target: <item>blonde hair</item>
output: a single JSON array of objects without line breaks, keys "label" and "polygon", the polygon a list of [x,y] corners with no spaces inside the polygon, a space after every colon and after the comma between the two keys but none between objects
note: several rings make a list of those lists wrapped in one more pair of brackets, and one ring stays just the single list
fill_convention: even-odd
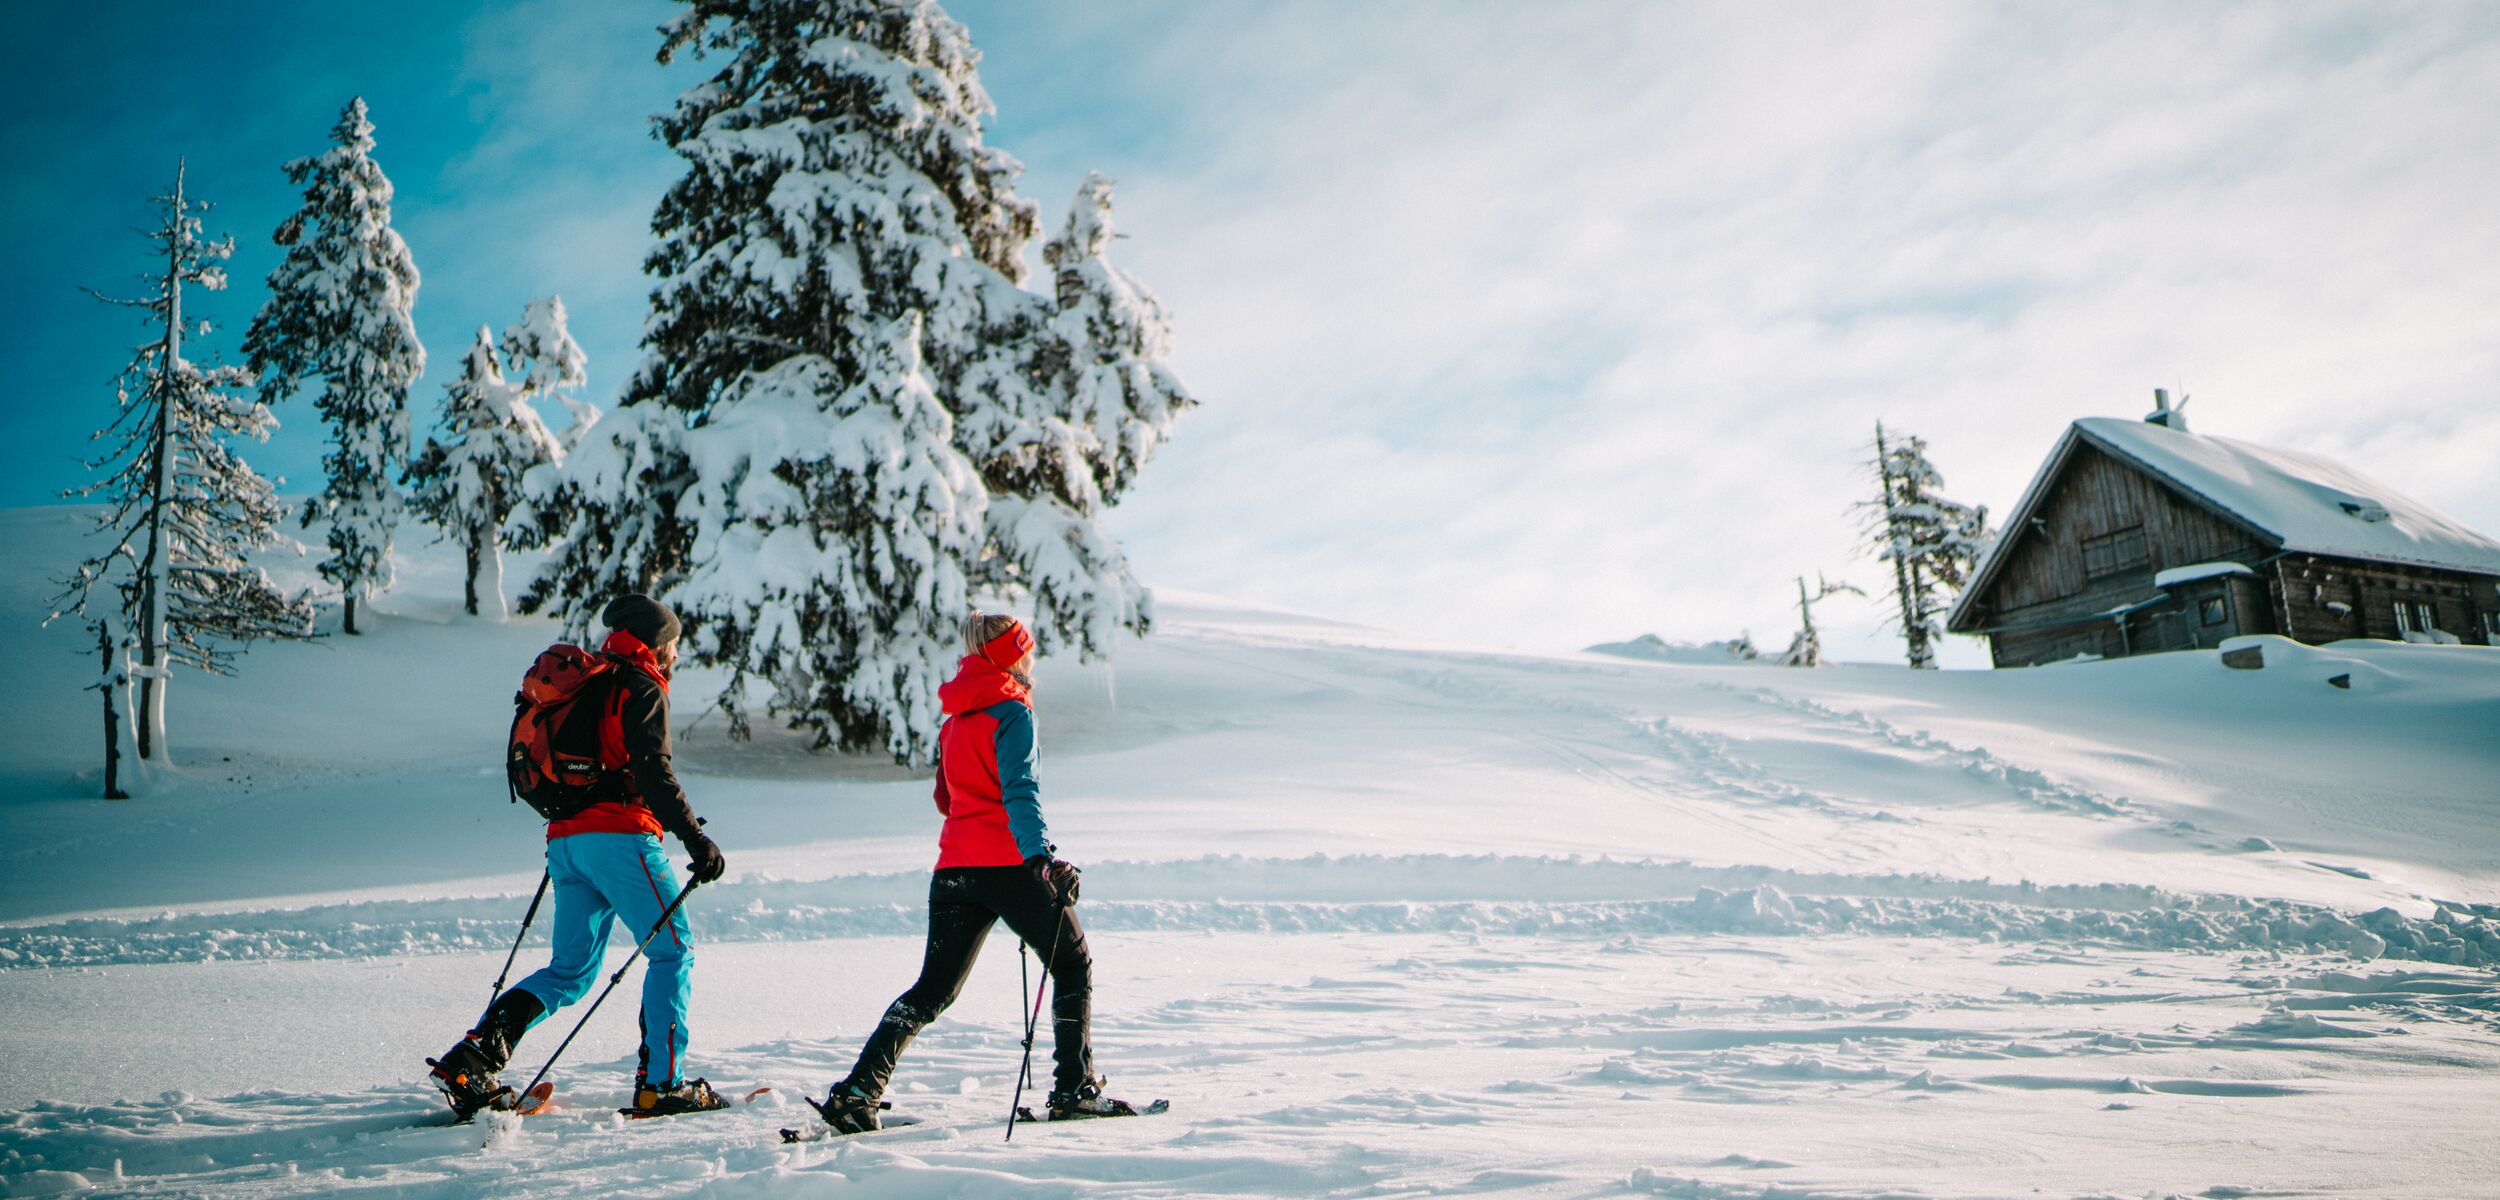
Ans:
[{"label": "blonde hair", "polygon": [[971,611],[964,621],[962,629],[967,653],[979,654],[986,645],[1017,624],[1014,617],[1003,614],[986,614],[976,609]]},{"label": "blonde hair", "polygon": [[[970,612],[962,626],[968,654],[978,656],[989,643],[1019,624],[1014,617],[1003,614],[985,614],[976,609]],[[1032,660],[1029,651],[1023,660],[1006,668],[1009,675],[1026,688],[1033,687],[1033,682],[1029,670],[1021,669]]]}]

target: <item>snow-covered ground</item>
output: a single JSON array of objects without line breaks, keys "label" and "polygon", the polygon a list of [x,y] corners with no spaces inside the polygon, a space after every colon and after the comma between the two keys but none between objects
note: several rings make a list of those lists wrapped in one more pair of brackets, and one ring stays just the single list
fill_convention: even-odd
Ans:
[{"label": "snow-covered ground", "polygon": [[[768,1093],[749,1109],[660,1123],[616,1120],[635,1035],[625,988],[560,1065],[562,1112],[447,1127],[420,1071],[481,1007],[538,873],[536,824],[505,801],[496,765],[514,678],[552,629],[460,617],[454,555],[417,545],[363,637],[254,649],[237,680],[177,679],[169,715],[179,772],[138,779],[139,800],[99,802],[93,663],[74,628],[24,633],[0,708],[0,1087],[0,1186],[10,1192],[467,1195],[1626,1195],[1721,1197],[2492,1195],[2500,1165],[2500,650],[2268,641],[2263,671],[2227,671],[2210,652],[1989,674],[1506,655],[1165,591],[1162,630],[1106,668],[1046,662],[1039,695],[1046,805],[1065,853],[1086,865],[1100,1055],[1119,1095],[1173,1100],[1168,1117],[1001,1134],[1020,1033],[1015,954],[997,938],[963,999],[906,1057],[894,1098],[926,1123],[846,1143],[780,1144],[913,972],[935,821],[922,777],[878,762],[813,756],[776,731],[734,746],[699,711],[715,682],[693,672],[677,686],[683,774],[731,861],[730,879],[697,893],[696,1071]],[[0,618],[30,631],[51,565],[76,559],[70,510],[0,511]],[[535,1071],[571,1014],[526,1041],[517,1065]]]}]

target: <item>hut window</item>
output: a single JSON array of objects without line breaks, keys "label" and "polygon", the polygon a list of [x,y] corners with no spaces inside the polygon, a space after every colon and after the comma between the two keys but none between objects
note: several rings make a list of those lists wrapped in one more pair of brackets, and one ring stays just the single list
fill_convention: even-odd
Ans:
[{"label": "hut window", "polygon": [[2120,574],[2147,565],[2149,561],[2149,549],[2142,527],[2138,524],[2085,540],[2081,543],[2086,579],[2098,579]]},{"label": "hut window", "polygon": [[2216,596],[2202,600],[2199,607],[2201,624],[2205,626],[2214,626],[2224,624],[2227,619],[2227,608],[2224,598]]},{"label": "hut window", "polygon": [[2401,601],[2393,602],[2399,634],[2433,632],[2437,630],[2436,613],[2430,604]]}]

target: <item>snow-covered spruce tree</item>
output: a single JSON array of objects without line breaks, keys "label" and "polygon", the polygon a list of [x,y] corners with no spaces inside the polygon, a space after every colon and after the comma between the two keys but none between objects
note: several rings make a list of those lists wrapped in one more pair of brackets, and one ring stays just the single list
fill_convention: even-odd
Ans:
[{"label": "snow-covered spruce tree", "polygon": [[560,447],[568,450],[579,443],[602,416],[598,406],[577,394],[587,382],[586,355],[570,334],[568,316],[560,295],[530,301],[521,320],[503,331],[501,346],[512,382],[519,388],[520,400],[534,412],[542,400],[552,397],[560,401],[570,414],[567,426],[556,436]]},{"label": "snow-covered spruce tree", "polygon": [[441,428],[447,440],[430,438],[406,470],[415,508],[464,549],[464,603],[469,615],[479,615],[478,578],[482,566],[492,565],[490,584],[497,619],[506,615],[502,582],[503,524],[518,503],[519,478],[532,467],[561,460],[562,448],[525,397],[522,386],[506,381],[493,333],[482,325],[463,361],[462,374],[448,385]]},{"label": "snow-covered spruce tree", "polygon": [[1898,614],[1912,668],[1935,669],[1937,645],[1943,635],[1936,620],[1967,580],[1987,545],[1986,508],[1966,506],[1940,496],[1943,478],[1927,457],[1923,438],[1893,438],[1877,423],[1872,468],[1879,486],[1879,498],[1856,504],[1862,515],[1869,549],[1892,566]]},{"label": "snow-covered spruce tree", "polygon": [[1000,351],[974,363],[962,385],[958,445],[979,464],[992,499],[979,586],[1030,601],[1042,650],[1073,646],[1088,660],[1106,655],[1119,632],[1144,633],[1151,625],[1150,595],[1133,577],[1121,548],[1096,524],[1165,439],[1175,418],[1196,403],[1166,364],[1171,338],[1168,320],[1154,295],[1106,259],[1113,236],[1111,182],[1095,173],[1080,185],[1065,225],[1043,248],[1055,292],[1045,313],[1016,315],[993,339]]},{"label": "snow-covered spruce tree", "polygon": [[91,465],[102,477],[66,495],[104,498],[100,532],[110,543],[67,578],[49,620],[84,611],[95,587],[105,583],[119,592],[119,625],[134,632],[137,662],[126,673],[139,681],[137,744],[142,759],[163,755],[169,668],[176,663],[215,673],[229,673],[240,646],[255,639],[310,637],[312,610],[306,598],[286,596],[246,557],[249,551],[276,544],[282,510],[270,485],[227,445],[234,436],[263,440],[277,424],[266,407],[246,393],[253,379],[238,367],[198,368],[183,356],[184,335],[209,331],[206,321],[191,327],[182,307],[184,285],[222,290],[232,239],[209,242],[202,237],[201,204],[187,198],[179,168],[172,192],[158,199],[162,221],[149,235],[166,257],[163,272],[145,275],[151,290],[143,299],[106,301],[142,310],[151,333],[116,381],[120,416],[95,436],[111,448]]},{"label": "snow-covered spruce tree", "polygon": [[[667,28],[661,56],[720,54],[724,65],[657,121],[657,132],[688,164],[654,216],[658,241],[645,266],[656,279],[644,364],[627,388],[622,409],[592,434],[565,470],[530,477],[532,536],[564,541],[523,608],[550,607],[580,629],[616,587],[658,587],[694,618],[688,646],[698,661],[729,666],[735,681],[723,699],[738,730],[749,691],[824,743],[925,757],[932,676],[903,673],[876,689],[837,678],[847,662],[911,663],[952,659],[952,611],[912,612],[911,603],[962,607],[928,576],[888,568],[853,576],[861,587],[908,587],[909,598],[824,583],[807,592],[771,592],[733,560],[768,534],[749,510],[746,489],[772,484],[819,497],[866,495],[898,503],[934,492],[834,484],[843,445],[799,440],[776,462],[755,458],[753,443],[738,409],[761,400],[794,412],[806,387],[826,413],[856,397],[930,393],[948,423],[954,466],[931,458],[932,479],[973,468],[971,490],[932,511],[978,512],[983,473],[1005,501],[1050,498],[1062,511],[985,527],[959,547],[912,508],[883,513],[890,535],[953,556],[947,570],[968,579],[985,560],[1010,560],[988,583],[1013,601],[1038,578],[1083,580],[1115,613],[1107,624],[1056,598],[1041,603],[1036,632],[1057,644],[1099,645],[1118,624],[1143,625],[1142,595],[1093,517],[1139,460],[1075,423],[1074,364],[1119,361],[1135,351],[1067,348],[1057,300],[1022,289],[1021,251],[1039,232],[1035,207],[1012,192],[1019,165],[981,140],[989,107],[966,31],[929,0],[693,0]],[[866,536],[848,500],[760,510],[834,555],[834,542]],[[1019,446],[1078,447],[1066,489],[1044,488]],[[1140,340],[1159,347],[1160,316],[1147,309]],[[1110,466],[1101,480],[1085,455],[1099,453]],[[811,646],[813,661],[773,647]]]},{"label": "snow-covered spruce tree", "polygon": [[691,648],[705,660],[730,664],[733,676],[724,706],[742,731],[750,677],[762,687],[765,710],[817,728],[819,744],[881,748],[899,761],[924,761],[935,753],[936,689],[961,653],[955,634],[968,603],[964,568],[980,544],[983,495],[970,463],[950,445],[951,421],[921,374],[917,318],[892,321],[860,377],[846,385],[826,358],[802,354],[741,377],[709,422],[685,439],[695,481],[680,498],[679,515],[692,524],[699,555],[688,578],[672,592],[692,631]]},{"label": "snow-covered spruce tree", "polygon": [[265,401],[293,395],[311,378],[321,381],[315,405],[331,428],[334,448],[324,461],[328,485],[304,507],[304,522],[327,517],[330,555],[318,569],[344,593],[344,631],[354,635],[356,603],[393,583],[392,543],[402,501],[393,484],[409,451],[408,395],[426,360],[411,317],[420,279],[407,247],[390,225],[393,188],[371,156],[374,132],[361,97],[348,104],[333,132],[334,147],[320,155],[291,161],[284,167],[289,180],[304,187],[302,207],[279,226],[273,240],[290,249],[268,279],[270,294],[244,341]]},{"label": "snow-covered spruce tree", "polygon": [[688,433],[678,412],[658,405],[627,406],[599,421],[560,462],[531,468],[521,480],[522,503],[505,523],[508,545],[526,549],[552,548],[552,553],[528,586],[518,606],[523,613],[553,612],[577,640],[592,640],[606,599],[625,592],[655,593],[684,576],[693,531],[676,517],[677,502],[693,481],[683,442]]}]

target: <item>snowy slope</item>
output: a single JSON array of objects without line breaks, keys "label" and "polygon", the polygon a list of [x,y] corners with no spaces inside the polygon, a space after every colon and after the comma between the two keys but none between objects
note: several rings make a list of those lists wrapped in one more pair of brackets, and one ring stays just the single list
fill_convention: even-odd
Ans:
[{"label": "snowy slope", "polygon": [[[881,763],[813,756],[777,733],[735,747],[696,714],[713,680],[678,683],[684,774],[733,870],[698,898],[697,1070],[779,1086],[756,1111],[622,1127],[599,1116],[622,1088],[633,1019],[603,1010],[559,1070],[573,1108],[529,1123],[441,1129],[417,1073],[482,1003],[537,872],[535,830],[493,774],[514,675],[553,630],[460,617],[452,554],[416,546],[364,637],[254,650],[237,680],[178,679],[169,719],[181,771],[144,778],[133,802],[92,801],[98,720],[75,630],[31,633],[13,668],[0,773],[0,1076],[19,1115],[0,1134],[8,1187],[295,1195],[370,1187],[399,1194],[816,1194],[846,1181],[885,1194],[1375,1195],[1430,1191],[1832,1196],[2321,1191],[2448,1195],[2489,1176],[2500,1015],[2500,653],[2474,648],[2269,643],[2265,671],[2226,671],[2210,653],[2000,673],[1704,665],[1493,653],[1164,591],[1161,631],[1107,668],[1044,663],[1039,697],[1047,810],[1065,852],[1086,864],[1102,1059],[1124,1095],[1175,1099],[1170,1118],[997,1137],[1018,1036],[1010,946],[997,940],[965,999],[907,1057],[895,1099],[932,1122],[865,1142],[783,1149],[772,1129],[807,1114],[786,1094],[830,1082],[914,964],[934,821],[923,778]],[[74,559],[70,512],[0,512],[0,544],[17,564]],[[0,612],[29,628],[45,590],[38,570],[0,580]],[[541,1031],[518,1058],[532,1071],[561,1034]],[[2396,1160],[2373,1152],[2411,1142],[2450,1149]]]}]

